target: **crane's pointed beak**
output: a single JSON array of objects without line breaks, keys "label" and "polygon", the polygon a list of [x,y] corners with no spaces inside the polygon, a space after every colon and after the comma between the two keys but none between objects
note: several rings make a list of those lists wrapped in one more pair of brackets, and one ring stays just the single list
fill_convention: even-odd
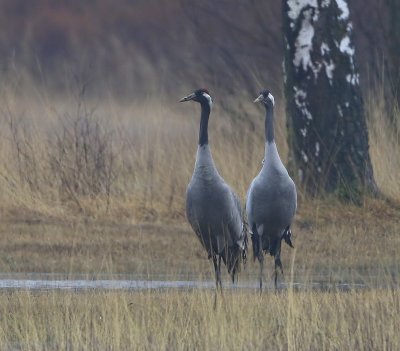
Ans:
[{"label": "crane's pointed beak", "polygon": [[193,100],[193,99],[195,96],[195,94],[193,93],[185,97],[183,97],[183,98],[178,101],[180,102],[184,102],[188,101]]},{"label": "crane's pointed beak", "polygon": [[261,94],[252,102],[257,103],[263,100],[263,95]]}]

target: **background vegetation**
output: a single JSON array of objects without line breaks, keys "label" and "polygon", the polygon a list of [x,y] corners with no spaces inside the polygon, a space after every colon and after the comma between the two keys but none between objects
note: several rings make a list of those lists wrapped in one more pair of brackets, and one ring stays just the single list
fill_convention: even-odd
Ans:
[{"label": "background vegetation", "polygon": [[[178,87],[191,87],[206,84],[214,93],[218,88],[218,96],[229,96],[246,91],[252,94],[258,83],[269,86],[278,95],[282,88],[282,72],[281,67],[283,54],[281,28],[281,5],[279,1],[242,0],[228,1],[206,1],[191,3],[179,0],[121,1],[117,4],[109,0],[74,1],[42,0],[31,2],[20,0],[1,0],[0,66],[3,75],[13,67],[18,67],[19,77],[27,71],[37,86],[52,87],[52,92],[63,90],[73,76],[93,82],[92,88],[98,94],[103,91],[128,100],[162,92],[175,96]],[[397,28],[396,14],[399,6],[393,0],[371,1],[354,0],[349,4],[355,31],[355,39],[362,82],[367,89],[383,77],[395,86],[397,61]]]}]

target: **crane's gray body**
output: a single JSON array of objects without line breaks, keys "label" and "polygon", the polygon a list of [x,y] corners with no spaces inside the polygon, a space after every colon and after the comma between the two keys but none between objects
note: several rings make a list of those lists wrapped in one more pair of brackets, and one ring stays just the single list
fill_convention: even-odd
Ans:
[{"label": "crane's gray body", "polygon": [[290,226],[296,210],[297,204],[297,195],[295,185],[293,181],[290,177],[279,156],[274,136],[274,123],[273,112],[275,103],[275,99],[269,91],[264,89],[254,101],[262,103],[266,109],[265,122],[265,154],[263,166],[259,174],[255,177],[250,186],[247,194],[246,205],[246,209],[250,228],[253,247],[254,258],[258,258],[260,265],[260,291],[262,291],[263,263],[264,259],[263,253],[267,252],[274,257],[275,263],[275,287],[277,288],[278,267],[283,271],[282,264],[280,258],[282,240],[284,239],[287,244],[292,247]]},{"label": "crane's gray body", "polygon": [[234,270],[240,259],[245,246],[245,233],[243,225],[243,214],[240,202],[237,196],[218,173],[213,160],[210,149],[208,144],[198,146],[195,166],[192,178],[188,186],[187,191],[186,213],[189,222],[204,248],[208,251],[209,258],[218,255],[222,257],[227,266],[229,272]]},{"label": "crane's gray body", "polygon": [[[206,89],[197,89],[196,91],[180,100],[181,102],[190,101],[195,101],[201,104],[201,112],[198,147],[193,175],[187,189],[186,213],[189,222],[201,243],[208,253],[208,257],[213,259],[216,281],[216,287],[222,289],[221,272],[221,260],[225,263],[233,281],[240,269],[240,262],[246,258],[247,242],[247,234],[243,222],[243,214],[239,199],[218,173],[213,160],[208,142],[208,124],[212,103],[211,97]],[[214,307],[216,306],[216,296],[215,294]]]},{"label": "crane's gray body", "polygon": [[257,230],[258,234],[262,236],[262,247],[263,251],[268,251],[271,255],[275,256],[276,250],[280,249],[280,244],[285,230],[291,223],[295,214],[297,203],[297,197],[295,185],[293,181],[290,177],[279,156],[275,142],[266,142],[264,164],[259,174],[255,177],[250,186],[247,194],[246,209],[250,230],[255,226]]}]

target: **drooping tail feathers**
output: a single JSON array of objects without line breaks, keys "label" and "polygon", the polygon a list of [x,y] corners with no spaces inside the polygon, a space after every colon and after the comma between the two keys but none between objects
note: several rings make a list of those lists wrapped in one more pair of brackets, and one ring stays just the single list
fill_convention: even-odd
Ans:
[{"label": "drooping tail feathers", "polygon": [[234,245],[234,247],[230,249],[227,261],[228,272],[230,273],[232,278],[232,282],[235,282],[237,275],[241,269],[242,263],[244,268],[247,261],[248,239],[248,227],[247,222],[244,215],[243,216],[242,232],[243,240],[242,245]]},{"label": "drooping tail feathers", "polygon": [[259,256],[259,241],[257,229],[256,224],[253,224],[252,228],[251,229],[251,236],[253,252],[253,260],[255,261]]},{"label": "drooping tail feathers", "polygon": [[238,245],[235,245],[229,249],[228,253],[226,255],[225,250],[222,254],[222,257],[224,262],[227,267],[227,269],[231,276],[233,282],[237,281],[237,276],[238,274],[241,270],[242,264],[245,265],[246,258],[247,242],[243,248]]},{"label": "drooping tail feathers", "polygon": [[255,260],[261,257],[259,257],[260,251],[268,252],[271,256],[275,256],[280,254],[281,248],[281,242],[284,237],[280,238],[275,238],[271,239],[270,237],[263,237],[261,241],[262,246],[261,248],[259,247],[260,243],[259,236],[256,225],[255,223],[252,228],[251,236],[253,251],[253,259]]},{"label": "drooping tail feathers", "polygon": [[290,224],[285,230],[283,236],[284,241],[291,247],[294,248],[294,247],[291,240],[292,232],[291,234]]},{"label": "drooping tail feathers", "polygon": [[244,215],[243,217],[243,221],[242,232],[244,238],[243,242],[242,257],[243,264],[245,267],[247,260],[248,242],[248,224],[246,219]]}]

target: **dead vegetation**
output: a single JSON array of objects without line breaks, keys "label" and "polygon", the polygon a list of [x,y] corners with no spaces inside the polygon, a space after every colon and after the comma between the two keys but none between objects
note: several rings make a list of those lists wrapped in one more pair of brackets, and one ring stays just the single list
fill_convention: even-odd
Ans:
[{"label": "dead vegetation", "polygon": [[61,349],[101,350],[106,349],[128,350],[134,348],[146,350],[248,350],[397,350],[400,346],[400,338],[397,328],[400,296],[396,290],[384,290],[320,293],[297,293],[291,290],[281,294],[256,294],[252,292],[227,292],[223,300],[219,302],[216,310],[212,308],[213,292],[197,291],[117,292],[89,292],[77,294],[70,292],[52,292],[37,294],[26,292],[12,292],[0,295],[0,343],[4,349],[32,350]]},{"label": "dead vegetation", "polygon": [[[181,106],[172,98],[168,96],[125,104],[111,97],[100,102],[88,98],[81,92],[59,99],[40,94],[38,99],[28,92],[22,95],[3,87],[0,112],[0,165],[1,209],[4,215],[14,216],[17,211],[36,217],[64,220],[82,216],[94,219],[98,218],[131,221],[163,220],[182,222],[184,218],[185,191],[192,172],[195,152],[198,126],[198,112],[194,106]],[[263,151],[263,114],[242,97],[248,114],[247,119],[234,119],[224,110],[216,97],[210,124],[210,137],[215,161],[222,175],[238,192],[243,200],[251,178],[260,170]],[[371,93],[367,106],[370,141],[370,151],[377,183],[385,196],[395,202],[400,200],[400,190],[397,178],[400,168],[399,158],[400,144],[398,127],[391,124],[385,113],[384,97]],[[277,114],[277,138],[283,159],[287,153],[285,122],[282,101],[278,101]],[[309,201],[299,188],[300,199],[305,202]]]}]

